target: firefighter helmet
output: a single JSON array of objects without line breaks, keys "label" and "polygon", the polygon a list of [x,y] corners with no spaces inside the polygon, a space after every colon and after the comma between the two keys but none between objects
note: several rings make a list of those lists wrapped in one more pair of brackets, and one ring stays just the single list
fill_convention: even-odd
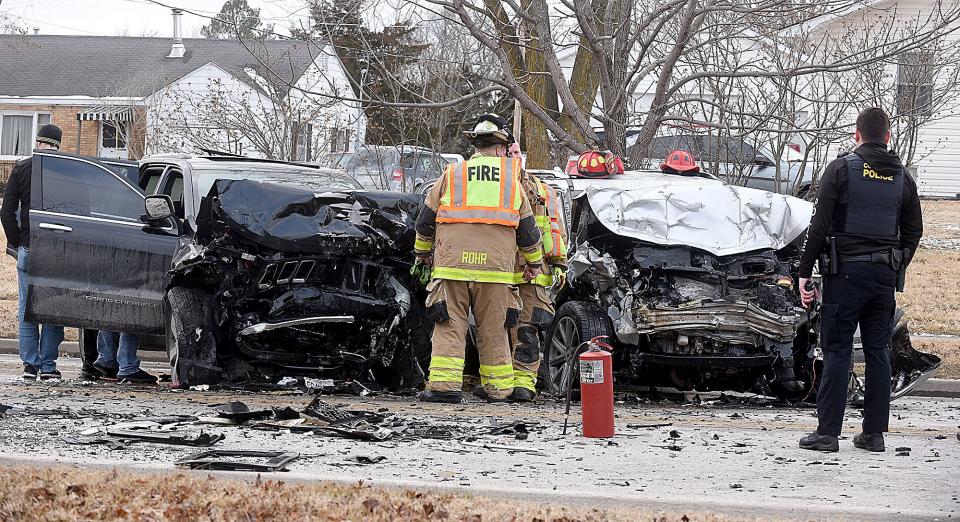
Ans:
[{"label": "firefighter helmet", "polygon": [[674,150],[667,155],[664,162],[660,166],[661,170],[670,169],[679,173],[688,173],[692,174],[699,173],[700,169],[696,164],[692,156],[688,151],[682,150]]},{"label": "firefighter helmet", "polygon": [[599,151],[593,150],[584,153],[579,156],[574,174],[579,177],[592,178],[601,178],[616,174],[624,174],[624,166],[621,159],[608,151]]},{"label": "firefighter helmet", "polygon": [[507,122],[505,119],[496,114],[490,113],[479,117],[476,123],[471,131],[462,132],[471,144],[476,144],[477,140],[482,138],[483,141],[490,142],[497,144],[508,145],[514,141]]}]

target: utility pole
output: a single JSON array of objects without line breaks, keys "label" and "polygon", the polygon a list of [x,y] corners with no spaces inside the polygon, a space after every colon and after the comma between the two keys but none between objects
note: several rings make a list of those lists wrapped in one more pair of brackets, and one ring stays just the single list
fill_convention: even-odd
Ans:
[{"label": "utility pole", "polygon": [[357,105],[357,116],[354,133],[354,153],[358,152],[360,147],[362,144],[360,139],[363,121],[364,113],[362,104],[364,83],[368,69],[365,67],[360,70],[359,95]]},{"label": "utility pole", "polygon": [[[513,118],[513,134],[518,143],[520,142],[522,117],[522,107],[518,99],[515,98]],[[525,48],[523,45],[523,30],[524,24],[521,19],[517,29],[518,45],[522,60],[525,59]]]}]

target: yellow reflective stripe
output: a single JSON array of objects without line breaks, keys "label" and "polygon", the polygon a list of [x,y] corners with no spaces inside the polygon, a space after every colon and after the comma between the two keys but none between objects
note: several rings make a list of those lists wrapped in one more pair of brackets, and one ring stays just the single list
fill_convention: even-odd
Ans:
[{"label": "yellow reflective stripe", "polygon": [[512,364],[498,365],[484,365],[480,364],[480,370],[481,384],[486,385],[490,385],[497,389],[507,389],[514,387],[514,374]]},{"label": "yellow reflective stripe", "polygon": [[428,241],[417,238],[414,246],[415,250],[420,251],[429,251],[433,249],[434,241]]},{"label": "yellow reflective stripe", "polygon": [[462,370],[435,369],[431,368],[429,371],[429,375],[428,380],[431,382],[439,382],[462,383]]},{"label": "yellow reflective stripe", "polygon": [[531,281],[526,281],[523,277],[523,272],[516,272],[514,276],[513,284],[535,284],[546,287],[549,287],[553,285],[553,275],[540,273]]},{"label": "yellow reflective stripe", "polygon": [[451,222],[473,222],[485,224],[496,224],[515,227],[518,227],[521,219],[518,212],[494,209],[494,210],[477,209],[463,210],[454,210],[442,208],[438,210],[436,221],[440,223]]},{"label": "yellow reflective stripe", "polygon": [[514,387],[524,388],[534,392],[536,392],[536,382],[537,374],[536,372],[521,370],[514,370]]},{"label": "yellow reflective stripe", "polygon": [[543,254],[542,249],[532,252],[522,251],[523,256],[528,264],[536,264],[543,260]]},{"label": "yellow reflective stripe", "polygon": [[454,175],[456,164],[449,164],[445,169],[443,175],[438,179],[437,183],[447,182],[448,186],[446,191],[444,191],[440,199],[441,206],[448,206],[451,201],[453,177]]},{"label": "yellow reflective stripe", "polygon": [[444,356],[432,356],[429,371],[429,381],[434,382],[451,382],[458,383],[462,382],[463,374],[464,358]]},{"label": "yellow reflective stripe", "polygon": [[464,281],[483,282],[513,284],[514,273],[510,272],[503,272],[447,267],[434,267],[432,273],[432,277],[436,279],[440,279]]},{"label": "yellow reflective stripe", "polygon": [[462,369],[464,365],[464,358],[447,356],[442,356],[432,355],[430,364],[431,368],[435,367],[446,368],[458,368]]}]

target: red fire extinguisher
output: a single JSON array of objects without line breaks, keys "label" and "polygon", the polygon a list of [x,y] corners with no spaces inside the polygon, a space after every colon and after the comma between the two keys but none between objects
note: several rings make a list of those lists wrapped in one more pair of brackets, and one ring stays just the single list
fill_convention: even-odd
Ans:
[{"label": "red fire extinguisher", "polygon": [[608,350],[612,350],[612,346],[600,341],[601,337],[589,340],[589,349],[579,356],[583,437],[605,438],[614,436],[614,406],[612,360],[612,355]]}]

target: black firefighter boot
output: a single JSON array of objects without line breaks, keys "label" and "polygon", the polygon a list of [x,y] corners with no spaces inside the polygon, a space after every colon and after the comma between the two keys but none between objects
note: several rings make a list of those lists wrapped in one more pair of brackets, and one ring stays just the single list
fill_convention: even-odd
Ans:
[{"label": "black firefighter boot", "polygon": [[515,387],[508,399],[511,402],[517,402],[524,403],[533,402],[536,398],[536,393],[526,388],[520,387]]},{"label": "black firefighter boot", "polygon": [[417,400],[424,402],[458,404],[462,402],[462,392],[458,391],[443,391],[423,390],[417,394]]}]

